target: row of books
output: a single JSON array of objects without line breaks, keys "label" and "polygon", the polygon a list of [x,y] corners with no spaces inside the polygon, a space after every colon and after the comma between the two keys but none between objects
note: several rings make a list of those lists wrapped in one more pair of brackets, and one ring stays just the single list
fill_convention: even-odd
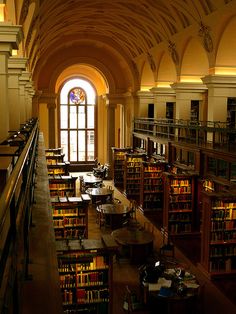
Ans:
[{"label": "row of books", "polygon": [[74,208],[59,208],[57,209],[53,208],[53,216],[57,216],[70,215],[79,215],[84,214],[84,209],[80,208],[76,208],[78,207]]},{"label": "row of books", "polygon": [[236,229],[236,221],[234,220],[230,220],[224,221],[226,220],[221,220],[219,221],[212,221],[211,224],[211,230],[214,231],[225,231],[223,232],[227,231],[234,230]]},{"label": "row of books", "polygon": [[183,201],[181,202],[191,201],[192,199],[192,195],[190,194],[181,194],[177,195],[170,195],[170,202],[179,202]]},{"label": "row of books", "polygon": [[209,269],[210,267],[210,272],[232,272],[233,269],[236,270],[236,265],[232,265],[232,260],[229,258],[225,259],[219,259],[211,261],[210,262]]},{"label": "row of books", "polygon": [[171,223],[170,221],[169,231],[172,233],[184,233],[191,232],[192,228],[192,224],[190,222],[182,223],[184,222],[175,223]]},{"label": "row of books", "polygon": [[175,194],[191,193],[191,187],[190,185],[188,186],[182,186],[178,187],[174,186],[171,186],[170,191],[170,193]]},{"label": "row of books", "polygon": [[88,303],[107,302],[109,301],[109,289],[107,288],[103,288],[105,289],[88,290],[84,289],[77,289],[76,293],[77,303],[80,304]]},{"label": "row of books", "polygon": [[183,179],[181,180],[177,179],[173,179],[172,181],[171,179],[171,186],[179,187],[190,186],[191,186],[191,181],[187,179]]},{"label": "row of books", "polygon": [[224,257],[235,256],[236,254],[236,242],[235,244],[229,245],[230,244],[225,245],[221,245],[211,246],[210,251],[210,257],[221,257],[226,256]]},{"label": "row of books", "polygon": [[189,213],[176,213],[174,214],[172,213],[169,218],[169,220],[171,223],[174,222],[189,222],[191,218],[192,215]]},{"label": "row of books", "polygon": [[84,236],[85,231],[85,227],[83,228],[78,228],[78,225],[77,228],[65,229],[66,228],[59,230],[60,229],[55,229],[54,231],[56,240],[57,239],[68,239],[72,238],[79,239],[80,236]]},{"label": "row of books", "polygon": [[185,202],[187,203],[179,202],[174,202],[169,204],[170,210],[171,211],[182,211],[180,210],[190,211],[192,207],[191,208],[191,203],[189,202],[190,203]]},{"label": "row of books", "polygon": [[69,192],[68,188],[67,190],[54,189],[56,190],[50,190],[50,196],[53,197],[63,197],[70,196],[74,196],[74,194],[75,194],[73,189],[72,188]]},{"label": "row of books", "polygon": [[236,208],[236,203],[232,202],[226,202],[222,200],[216,200],[216,202],[215,200],[212,208]]},{"label": "row of books", "polygon": [[163,183],[161,178],[144,178],[144,184],[148,186],[149,185],[162,185],[162,183]]},{"label": "row of books", "polygon": [[226,241],[235,240],[236,242],[236,230],[228,231],[223,230],[221,231],[215,232],[211,232],[211,241]]},{"label": "row of books", "polygon": [[79,226],[84,225],[86,220],[85,217],[81,217],[73,218],[64,217],[63,219],[54,219],[53,222],[54,227],[75,227]]},{"label": "row of books", "polygon": [[69,288],[83,287],[87,286],[102,285],[108,284],[108,273],[104,271],[92,271],[94,272],[90,272],[82,273],[84,272],[77,273],[71,274],[73,273],[61,274],[60,274],[59,278],[60,282],[60,286],[62,289]]}]

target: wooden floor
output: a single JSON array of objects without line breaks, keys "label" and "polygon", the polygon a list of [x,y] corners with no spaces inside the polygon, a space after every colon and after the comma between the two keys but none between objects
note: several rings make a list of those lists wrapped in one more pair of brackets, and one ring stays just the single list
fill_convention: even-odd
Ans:
[{"label": "wooden floor", "polygon": [[[33,210],[33,222],[30,232],[30,240],[29,244],[30,252],[29,278],[23,284],[22,294],[20,295],[21,313],[26,314],[62,314],[61,300],[57,267],[55,247],[55,238],[53,232],[52,218],[49,209],[50,206],[49,201],[48,182],[46,168],[46,161],[44,153],[42,135],[40,135],[39,150],[39,158],[37,172],[37,180],[35,196],[35,204]],[[197,314],[206,314],[210,313],[219,314],[236,314],[236,306],[234,302],[228,298],[229,291],[235,290],[235,281],[230,281],[228,285],[222,286],[211,281],[202,274],[194,263],[187,257],[183,253],[180,249],[176,248],[176,257],[180,263],[186,265],[191,272],[195,274],[202,288],[202,294]],[[113,287],[113,309],[111,314],[125,314],[123,307],[124,294],[126,285],[128,285],[139,293],[139,270],[137,265],[132,265],[127,261],[118,261],[114,258]],[[88,237],[92,239],[96,239],[101,237],[102,232],[110,232],[110,230],[100,229],[96,222],[95,212],[93,208],[89,209],[89,224]],[[162,242],[159,229],[155,226],[154,231],[154,247],[157,252]],[[138,211],[137,218],[141,226],[146,222],[150,222],[148,218]],[[122,193],[115,189],[115,197],[128,204],[128,201]],[[104,184],[112,185],[112,181],[107,180]],[[74,177],[80,174],[73,173]],[[140,314],[147,314],[147,311]],[[157,308],[155,313],[159,313]],[[167,313],[170,314],[178,314],[176,313]]]}]

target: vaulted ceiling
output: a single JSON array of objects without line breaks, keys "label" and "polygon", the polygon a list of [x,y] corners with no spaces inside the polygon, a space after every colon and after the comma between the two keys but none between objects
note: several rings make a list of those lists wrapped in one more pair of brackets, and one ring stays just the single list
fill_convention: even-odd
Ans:
[{"label": "vaulted ceiling", "polygon": [[[31,70],[38,69],[52,62],[56,55],[66,55],[66,51],[77,50],[77,53],[85,47],[95,51],[99,48],[103,47],[106,51],[107,56],[109,52],[114,55],[113,62],[122,63],[122,60],[132,63],[141,55],[146,54],[154,47],[163,42],[168,44],[173,36],[192,25],[201,25],[205,18],[213,12],[219,10],[228,3],[236,0],[45,0],[35,1],[31,0],[31,4],[34,8],[29,5],[27,14],[23,14],[27,10],[22,10],[19,22],[23,25],[30,8],[33,12],[28,32],[25,39],[25,48],[30,61]],[[70,53],[67,58],[73,57]],[[30,4],[29,0],[23,2]]]}]

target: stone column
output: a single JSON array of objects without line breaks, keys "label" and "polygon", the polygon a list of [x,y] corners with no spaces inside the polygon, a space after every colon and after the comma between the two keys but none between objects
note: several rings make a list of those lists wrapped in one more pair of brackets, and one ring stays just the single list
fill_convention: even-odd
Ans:
[{"label": "stone column", "polygon": [[107,159],[109,164],[113,163],[112,162],[112,150],[111,148],[115,146],[115,110],[118,104],[110,103],[108,104],[107,105],[107,131],[108,129],[107,136]]},{"label": "stone column", "polygon": [[110,165],[112,162],[112,150],[111,148],[115,146],[115,142],[116,126],[116,122],[115,111],[117,107],[118,103],[119,104],[123,105],[125,100],[124,96],[123,94],[119,94],[111,95],[113,94],[108,94],[104,97],[106,98],[107,114],[107,161]]},{"label": "stone column", "polygon": [[30,73],[24,70],[19,78],[20,96],[20,120],[21,124],[24,124],[27,120],[28,119],[27,114],[28,98],[27,85],[30,81]]},{"label": "stone column", "polygon": [[56,144],[55,137],[55,112],[56,106],[55,102],[53,103],[49,103],[47,104],[48,112],[48,118],[49,124],[48,128],[49,132],[49,148],[55,148],[55,142]]},{"label": "stone column", "polygon": [[32,100],[34,93],[33,82],[28,82],[25,87],[26,93],[26,116],[27,120],[31,119],[32,117]]},{"label": "stone column", "polygon": [[21,122],[20,117],[21,108],[20,103],[20,93],[19,78],[23,70],[25,70],[27,62],[27,58],[10,57],[8,61],[8,89],[9,93],[8,97],[9,105],[9,127],[11,131],[18,130],[20,127]]},{"label": "stone column", "polygon": [[0,88],[1,92],[0,103],[0,142],[7,138],[9,129],[9,116],[8,93],[8,60],[12,53],[12,49],[18,49],[20,42],[22,38],[22,31],[20,26],[14,26],[4,22],[1,22],[0,25]]},{"label": "stone column", "polygon": [[49,91],[43,91],[42,94],[39,99],[40,103],[44,103],[47,104],[48,114],[48,148],[55,148],[56,142],[56,137],[55,139],[56,133],[56,117],[55,113],[56,107],[57,94],[48,92]]}]

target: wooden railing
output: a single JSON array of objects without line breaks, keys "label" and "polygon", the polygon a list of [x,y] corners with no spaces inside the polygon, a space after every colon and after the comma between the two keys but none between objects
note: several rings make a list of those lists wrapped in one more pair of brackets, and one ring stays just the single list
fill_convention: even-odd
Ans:
[{"label": "wooden railing", "polygon": [[18,313],[19,308],[21,285],[28,275],[29,253],[29,249],[28,245],[29,239],[29,230],[32,219],[32,206],[34,199],[34,187],[37,150],[38,136],[38,120],[31,121],[31,131],[27,130],[26,140],[17,161],[0,197],[0,313]]}]

